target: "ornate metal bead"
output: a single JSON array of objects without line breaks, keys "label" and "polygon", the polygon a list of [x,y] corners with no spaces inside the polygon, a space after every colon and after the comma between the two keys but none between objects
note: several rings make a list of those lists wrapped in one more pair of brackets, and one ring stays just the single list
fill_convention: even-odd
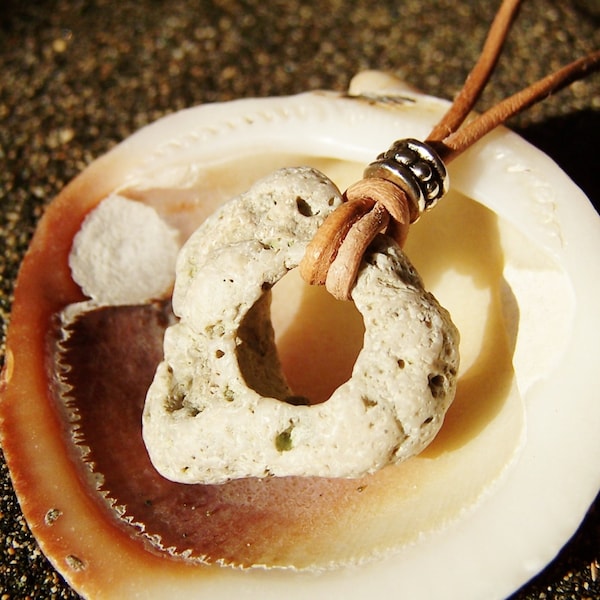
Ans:
[{"label": "ornate metal bead", "polygon": [[370,164],[364,172],[364,178],[379,177],[392,182],[401,188],[407,195],[412,203],[411,212],[411,222],[416,221],[423,212],[433,207],[448,190],[449,182],[447,171],[443,162],[435,151],[427,144],[415,139],[405,139],[394,142],[388,151],[379,155],[376,161]]}]

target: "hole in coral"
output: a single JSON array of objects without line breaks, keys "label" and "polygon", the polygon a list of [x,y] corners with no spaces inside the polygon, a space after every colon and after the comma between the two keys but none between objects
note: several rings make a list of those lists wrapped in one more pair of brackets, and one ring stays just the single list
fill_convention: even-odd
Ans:
[{"label": "hole in coral", "polygon": [[271,313],[278,353],[284,375],[291,389],[292,395],[308,399],[310,404],[320,403],[328,399],[336,389],[350,378],[356,359],[362,348],[364,333],[363,319],[353,303],[335,300],[322,286],[310,286],[303,281],[296,270],[289,273],[273,287]]},{"label": "hole in coral", "polygon": [[371,399],[366,396],[362,396],[362,398],[361,399],[366,409],[372,408],[373,407],[377,405],[377,402]]},{"label": "hole in coral", "polygon": [[445,396],[445,379],[443,375],[439,374],[430,374],[428,377],[428,385],[432,395],[435,399]]},{"label": "hole in coral", "polygon": [[326,401],[336,389],[350,378],[355,361],[362,347],[364,331],[363,319],[353,303],[335,300],[323,287],[309,286],[292,270],[250,309],[244,318],[239,329],[239,343],[236,350],[239,367],[248,386],[263,396],[276,398],[294,405],[316,404]]},{"label": "hole in coral", "polygon": [[240,370],[248,387],[254,390],[262,396],[276,398],[282,400],[291,395],[290,390],[284,379],[281,369],[274,340],[274,332],[270,317],[270,310],[271,294],[267,291],[246,314],[242,321],[238,330],[238,343],[236,349],[237,358]]},{"label": "hole in coral", "polygon": [[296,202],[297,208],[299,213],[303,216],[308,217],[313,216],[314,212],[310,204],[304,199],[300,197],[297,197]]}]

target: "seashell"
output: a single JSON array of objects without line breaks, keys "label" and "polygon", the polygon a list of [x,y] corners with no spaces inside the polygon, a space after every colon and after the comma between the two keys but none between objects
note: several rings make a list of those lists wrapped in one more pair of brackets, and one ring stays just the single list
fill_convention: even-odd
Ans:
[{"label": "seashell", "polygon": [[[378,73],[358,75],[348,95],[316,91],[291,97],[241,100],[183,110],[144,128],[91,165],[56,198],[42,218],[18,278],[1,387],[0,416],[2,444],[23,512],[44,553],[78,593],[90,598],[128,597],[167,598],[177,592],[215,597],[316,598],[394,594],[400,586],[407,597],[481,598],[506,596],[543,567],[573,533],[600,486],[596,463],[600,409],[586,375],[597,365],[593,350],[600,326],[595,300],[600,290],[599,266],[586,258],[600,252],[600,220],[584,195],[551,160],[510,131],[499,128],[450,165],[452,192],[412,228],[406,250],[431,291],[450,312],[461,333],[461,365],[456,399],[437,438],[421,455],[358,480],[278,478],[232,482],[221,486],[188,486],[165,481],[152,470],[141,440],[141,413],[147,385],[161,356],[162,333],[171,319],[168,295],[142,304],[121,297],[116,305],[91,304],[70,274],[69,253],[85,218],[104,198],[114,195],[148,205],[185,240],[213,209],[277,167],[307,165],[320,169],[342,188],[359,178],[364,166],[396,137],[424,138],[448,105],[445,101],[419,94]],[[361,343],[362,325],[351,304],[333,302],[321,289],[307,288],[291,273],[274,288],[273,318],[285,374],[300,395],[324,399],[347,378]]]}]

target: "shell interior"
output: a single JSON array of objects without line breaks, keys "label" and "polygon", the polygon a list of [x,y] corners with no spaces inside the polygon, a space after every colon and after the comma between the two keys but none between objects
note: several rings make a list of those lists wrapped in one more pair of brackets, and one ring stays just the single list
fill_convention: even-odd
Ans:
[{"label": "shell interior", "polygon": [[[40,498],[28,482],[49,476],[26,469],[34,460],[5,445],[29,522],[52,560],[80,592],[102,598],[106,592],[105,573],[111,573],[111,592],[131,593],[151,588],[152,598],[168,597],[172,580],[183,590],[220,594],[265,592],[267,598],[279,595],[292,582],[303,583],[291,596],[310,589],[315,597],[327,597],[333,589],[361,594],[377,574],[380,590],[395,590],[400,572],[407,589],[417,589],[427,560],[444,555],[449,576],[457,582],[456,598],[478,597],[490,590],[508,593],[533,573],[517,561],[534,551],[540,567],[562,543],[556,536],[527,544],[512,557],[500,526],[508,491],[520,489],[519,503],[534,495],[528,482],[531,447],[548,447],[538,417],[551,430],[558,425],[548,416],[539,390],[572,383],[569,350],[587,335],[578,320],[586,305],[574,311],[583,279],[565,248],[574,226],[561,214],[561,195],[570,195],[579,211],[587,211],[576,190],[554,166],[515,136],[500,130],[456,162],[451,172],[454,189],[439,206],[413,226],[406,250],[429,288],[452,315],[461,333],[461,366],[457,395],[438,437],[421,455],[358,480],[299,478],[247,479],[216,486],[174,484],[160,477],[151,466],[141,439],[141,414],[146,390],[162,353],[162,334],[172,318],[168,296],[148,303],[93,306],[67,284],[69,302],[54,301],[45,351],[52,375],[50,405],[61,424],[61,439],[48,442],[61,462],[66,454],[82,485],[71,510],[56,492]],[[102,160],[78,183],[84,215],[112,192],[150,206],[185,239],[213,208],[277,167],[309,164],[323,171],[342,188],[360,177],[363,165],[389,144],[388,133],[422,138],[445,107],[442,101],[403,92],[393,103],[386,91],[386,102],[324,94],[308,94],[286,99],[251,100],[182,111],[136,134]],[[361,345],[362,323],[352,305],[333,302],[324,291],[307,287],[291,272],[273,290],[272,316],[282,367],[297,394],[323,400],[348,376]],[[447,548],[460,548],[477,560],[478,543],[488,534],[504,549],[494,575],[484,582],[469,582]],[[8,391],[23,352],[9,337],[10,367],[5,375]],[[99,556],[93,542],[113,538],[114,559]],[[88,515],[93,526],[78,542],[68,536]],[[89,191],[105,172],[111,172],[100,196]],[[593,477],[582,494],[590,503],[598,483]],[[126,556],[132,565],[115,573],[111,565]],[[18,421],[4,408],[4,431]],[[309,580],[304,571],[325,571],[329,575]],[[246,571],[228,567],[270,567],[276,571]],[[557,364],[568,370],[556,384]],[[485,561],[495,554],[482,551]]]}]

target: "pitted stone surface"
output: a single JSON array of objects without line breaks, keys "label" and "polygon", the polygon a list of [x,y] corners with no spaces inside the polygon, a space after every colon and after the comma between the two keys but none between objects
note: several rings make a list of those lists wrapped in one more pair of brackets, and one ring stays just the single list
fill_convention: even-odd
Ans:
[{"label": "pitted stone surface", "polygon": [[458,366],[458,333],[446,312],[424,288],[421,279],[402,252],[391,239],[381,236],[366,255],[352,297],[366,324],[364,342],[350,378],[322,404],[298,406],[286,400],[294,396],[281,373],[269,316],[269,289],[302,259],[306,246],[327,215],[342,201],[336,187],[313,169],[284,169],[261,181],[210,217],[187,242],[178,258],[173,306],[180,321],[166,330],[163,358],[147,395],[143,421],[146,446],[157,470],[171,480],[190,483],[220,483],[234,478],[296,475],[332,477],[358,477],[417,454],[433,439],[454,396]]}]

